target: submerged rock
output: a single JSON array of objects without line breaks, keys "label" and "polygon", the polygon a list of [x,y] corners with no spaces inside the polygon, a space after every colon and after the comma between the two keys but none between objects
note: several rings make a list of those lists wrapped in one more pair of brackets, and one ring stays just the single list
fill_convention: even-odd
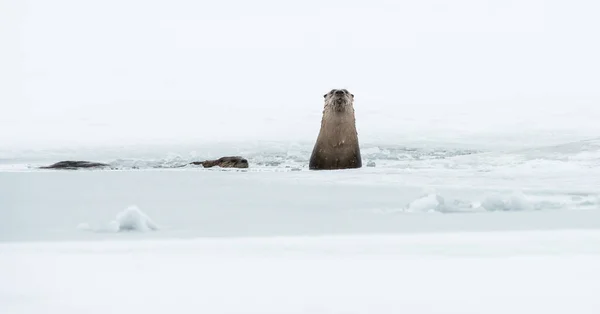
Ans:
[{"label": "submerged rock", "polygon": [[85,161],[61,161],[56,163],[49,166],[43,166],[39,168],[44,169],[62,169],[73,170],[81,168],[93,168],[110,167],[110,165],[102,163]]}]

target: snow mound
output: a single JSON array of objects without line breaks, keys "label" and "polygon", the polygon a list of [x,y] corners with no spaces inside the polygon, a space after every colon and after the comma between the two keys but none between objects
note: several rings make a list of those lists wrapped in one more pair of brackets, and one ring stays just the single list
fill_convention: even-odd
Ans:
[{"label": "snow mound", "polygon": [[153,230],[158,230],[158,226],[143,212],[136,206],[130,206],[118,214],[117,215],[116,220],[109,222],[109,230],[114,232],[127,231],[140,231],[145,232]]},{"label": "snow mound", "polygon": [[577,210],[596,209],[600,208],[600,195],[596,194],[586,194],[578,195],[543,193],[524,194],[522,191],[515,191],[508,194],[500,193],[496,193],[489,195],[483,195],[482,199],[467,200],[450,197],[445,198],[434,192],[429,192],[405,205],[402,209],[396,209],[388,210],[376,209],[372,212],[381,213],[395,213],[399,212],[412,213],[458,213],[528,211],[551,209]]},{"label": "snow mound", "polygon": [[492,195],[485,198],[481,205],[484,208],[488,211],[526,211],[534,209],[533,205],[527,198],[523,193],[514,193],[508,198],[504,198],[499,195]]},{"label": "snow mound", "polygon": [[444,211],[444,205],[445,201],[444,198],[436,194],[431,193],[424,196],[413,201],[407,205],[406,212],[437,212]]},{"label": "snow mound", "polygon": [[481,210],[476,203],[452,198],[448,200],[438,194],[433,192],[430,192],[414,200],[404,207],[405,208],[401,211],[411,213],[450,213],[473,212]]},{"label": "snow mound", "polygon": [[78,230],[98,232],[102,233],[107,232],[114,233],[126,231],[132,231],[145,232],[159,230],[158,225],[147,215],[136,206],[132,205],[117,214],[116,219],[109,222],[107,227],[103,229],[94,229],[87,223],[80,223],[77,227]]}]

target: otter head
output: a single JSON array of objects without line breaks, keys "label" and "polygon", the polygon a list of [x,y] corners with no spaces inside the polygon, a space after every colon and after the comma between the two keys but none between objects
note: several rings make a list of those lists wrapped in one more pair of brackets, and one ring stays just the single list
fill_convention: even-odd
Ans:
[{"label": "otter head", "polygon": [[351,108],[353,103],[354,95],[350,93],[345,89],[332,89],[330,92],[324,95],[325,101],[325,108],[330,107],[336,111],[344,111],[349,108]]},{"label": "otter head", "polygon": [[193,162],[190,164],[197,165],[201,165],[205,168],[209,168],[211,167],[218,166],[222,168],[248,168],[248,160],[239,156],[229,156],[227,157],[222,157],[216,160],[209,160],[198,162]]},{"label": "otter head", "polygon": [[218,164],[219,162],[220,167],[227,168],[248,168],[248,163],[247,159],[238,156],[234,156],[232,157],[222,157],[218,159]]}]

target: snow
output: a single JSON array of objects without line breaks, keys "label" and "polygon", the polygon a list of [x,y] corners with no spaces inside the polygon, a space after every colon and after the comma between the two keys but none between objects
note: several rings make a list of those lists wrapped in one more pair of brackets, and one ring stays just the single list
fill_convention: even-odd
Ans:
[{"label": "snow", "polygon": [[82,230],[90,230],[92,229],[90,225],[87,223],[81,223],[77,225],[77,229]]},{"label": "snow", "polygon": [[[483,172],[467,167],[446,168],[435,165],[431,159],[423,159],[410,168],[392,166],[340,171],[296,171],[280,166],[258,166],[245,169],[223,169],[215,170],[199,168],[61,171],[47,170],[8,171],[0,173],[1,208],[0,217],[0,242],[172,238],[347,234],[479,231],[490,230],[550,230],[565,228],[600,228],[600,192],[597,185],[598,167],[582,167],[579,171],[556,169],[534,174],[504,175],[513,164],[498,164]],[[134,203],[145,215],[132,209],[133,217],[150,217],[152,223],[161,227],[151,232],[110,232],[108,224],[116,219],[116,215]],[[81,230],[75,227],[85,222],[92,230]]]},{"label": "snow", "polygon": [[115,220],[109,223],[109,229],[116,232],[123,231],[139,231],[144,232],[158,229],[158,226],[144,213],[140,210],[137,206],[133,205],[118,213]]},{"label": "snow", "polygon": [[482,206],[486,209],[492,211],[501,210],[505,211],[514,210],[532,210],[532,206],[530,202],[527,198],[523,193],[515,193],[508,199],[504,199],[500,196],[496,195],[492,195],[486,198],[483,202]]},{"label": "snow", "polygon": [[167,312],[188,313],[370,313],[374,311],[378,313],[529,313],[534,310],[549,313],[596,313],[600,307],[597,291],[600,287],[600,231],[565,230],[561,231],[545,231],[454,233],[398,235],[295,237],[125,241],[0,243],[0,291],[2,299],[0,309],[4,313],[24,313],[47,309],[68,313],[163,313]]},{"label": "snow", "polygon": [[444,202],[444,198],[435,194],[429,194],[416,200],[410,203],[407,208],[408,211],[438,211],[443,210]]},{"label": "snow", "polygon": [[116,219],[109,222],[106,228],[92,228],[89,223],[79,223],[76,228],[79,230],[98,232],[142,232],[155,231],[159,229],[157,224],[137,206],[131,205],[116,215]]},{"label": "snow", "polygon": [[[599,38],[598,2],[584,0],[565,3],[536,0],[373,2],[309,1],[293,4],[267,0],[201,3],[177,0],[165,4],[135,0],[106,0],[100,6],[79,1],[2,1],[0,12],[0,69],[0,313],[449,313],[599,313],[600,273],[600,105],[600,45]],[[338,171],[308,171],[308,161],[320,124],[323,94],[332,88],[346,88],[355,94],[355,107],[364,168]],[[224,156],[242,156],[250,160],[248,169],[226,169],[179,166]],[[109,163],[112,170],[54,170],[37,168],[63,160],[85,160]],[[353,20],[344,24],[332,16]]]}]

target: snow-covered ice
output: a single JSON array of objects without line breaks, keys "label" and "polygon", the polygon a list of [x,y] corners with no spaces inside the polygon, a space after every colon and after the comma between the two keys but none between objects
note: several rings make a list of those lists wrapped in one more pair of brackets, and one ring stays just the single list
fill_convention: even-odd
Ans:
[{"label": "snow-covered ice", "polygon": [[[64,313],[166,313],[374,313],[532,313],[597,313],[600,307],[596,292],[600,287],[600,197],[596,140],[502,152],[470,150],[452,147],[436,149],[367,145],[365,158],[377,161],[377,166],[345,171],[317,172],[307,170],[305,165],[310,145],[274,146],[267,150],[247,149],[251,167],[247,169],[168,168],[164,166],[197,157],[198,147],[188,147],[191,156],[170,153],[157,147],[155,153],[130,159],[138,166],[113,159],[120,170],[52,171],[31,167],[44,163],[35,158],[0,172],[1,209],[0,221],[0,313],[36,313],[49,310]],[[108,232],[110,220],[115,230],[134,229],[139,232]],[[98,156],[111,153],[98,148]]]},{"label": "snow-covered ice", "polygon": [[49,310],[64,313],[322,313],[532,313],[597,313],[600,308],[597,292],[600,286],[600,231],[545,231],[452,233],[374,236],[272,237],[268,238],[71,242],[0,243],[0,310],[4,313],[36,313]]},{"label": "snow-covered ice", "polygon": [[[0,314],[63,313],[543,313],[600,313],[600,254],[600,53],[598,9],[595,1],[490,0],[486,1],[306,1],[294,3],[267,0],[226,2],[107,0],[98,5],[81,1],[6,1],[0,4],[0,184]],[[339,171],[308,171],[307,164],[321,120],[322,94],[332,88],[346,88],[355,94],[355,110],[364,168]],[[239,155],[249,159],[249,169],[223,169],[181,166],[193,161]],[[110,163],[111,170],[56,171],[37,168],[62,160],[86,160]],[[343,24],[334,16],[353,21]]]}]

